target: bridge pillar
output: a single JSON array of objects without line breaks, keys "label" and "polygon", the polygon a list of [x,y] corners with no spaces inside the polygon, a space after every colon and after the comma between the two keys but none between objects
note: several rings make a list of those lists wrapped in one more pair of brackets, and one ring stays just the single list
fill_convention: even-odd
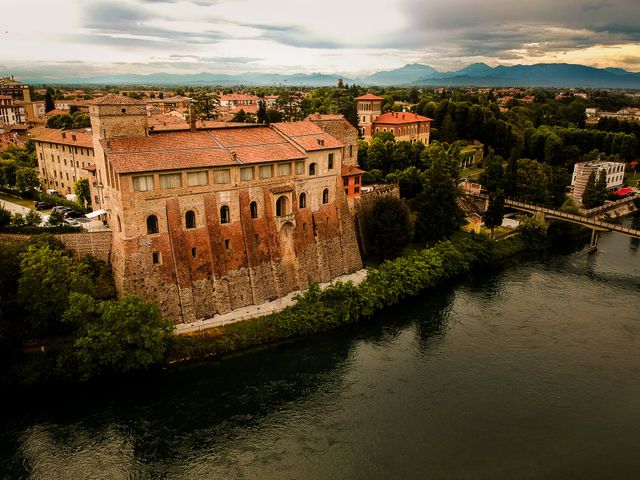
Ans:
[{"label": "bridge pillar", "polygon": [[592,229],[592,232],[590,244],[588,252],[593,253],[597,251],[597,246],[599,235],[598,236],[598,231],[596,229]]}]

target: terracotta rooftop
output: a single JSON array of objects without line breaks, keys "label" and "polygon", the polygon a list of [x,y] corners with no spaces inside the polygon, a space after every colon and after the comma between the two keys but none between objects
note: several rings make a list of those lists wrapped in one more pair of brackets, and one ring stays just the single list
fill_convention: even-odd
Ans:
[{"label": "terracotta rooftop", "polygon": [[219,96],[220,100],[225,101],[253,101],[257,102],[261,99],[257,96],[244,94],[235,93],[229,94],[220,94]]},{"label": "terracotta rooftop", "polygon": [[380,101],[384,100],[384,98],[377,96],[373,94],[368,93],[366,94],[356,98],[355,100],[380,100]]},{"label": "terracotta rooftop", "polygon": [[144,102],[125,96],[117,94],[108,94],[108,95],[94,99],[86,103],[90,105],[144,105]]},{"label": "terracotta rooftop", "polygon": [[306,156],[274,130],[266,126],[249,128],[243,127],[235,127],[216,130],[208,130],[169,132],[163,132],[144,137],[109,139],[101,142],[111,161],[114,169],[117,173],[127,173],[235,165],[299,159]]},{"label": "terracotta rooftop", "polygon": [[155,131],[168,130],[185,129],[189,129],[189,123],[183,119],[176,116],[159,114],[161,115],[150,115],[148,118],[148,125],[149,129]]},{"label": "terracotta rooftop", "polygon": [[93,139],[92,134],[84,129],[68,130],[46,128],[41,134],[33,138],[34,141],[53,143],[57,144],[89,148],[93,148]]},{"label": "terracotta rooftop", "polygon": [[302,148],[307,151],[311,151],[338,148],[345,146],[333,136],[323,131],[320,127],[309,121],[301,121],[290,123],[278,123],[272,124],[273,127],[291,139]]},{"label": "terracotta rooftop", "polygon": [[344,119],[344,115],[340,114],[321,114],[316,112],[316,113],[311,114],[306,117],[305,120],[312,120],[319,121],[328,120],[326,121],[333,120],[340,120]]},{"label": "terracotta rooftop", "polygon": [[409,112],[388,112],[379,116],[373,123],[376,124],[403,124],[419,122],[429,122],[433,120],[429,118]]},{"label": "terracotta rooftop", "polygon": [[341,176],[346,177],[344,176],[349,176],[358,175],[366,173],[367,172],[357,167],[343,164],[341,166]]}]

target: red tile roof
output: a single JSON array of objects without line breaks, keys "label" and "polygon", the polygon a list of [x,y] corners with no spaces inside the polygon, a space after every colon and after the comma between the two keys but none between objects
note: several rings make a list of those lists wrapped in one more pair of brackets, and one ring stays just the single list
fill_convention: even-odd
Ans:
[{"label": "red tile roof", "polygon": [[176,116],[159,114],[161,115],[150,115],[148,118],[148,125],[150,130],[157,131],[166,130],[185,129],[189,129],[189,123],[183,119]]},{"label": "red tile roof", "polygon": [[93,141],[92,134],[83,129],[77,130],[62,130],[45,128],[44,131],[32,139],[35,141],[44,142],[88,148],[93,148]]},{"label": "red tile roof", "polygon": [[340,120],[344,119],[344,115],[340,114],[321,114],[316,112],[316,113],[311,114],[306,117],[305,120],[313,120],[317,121],[328,120]]},{"label": "red tile roof", "polygon": [[130,97],[117,94],[108,94],[108,95],[94,99],[86,103],[90,105],[144,105],[144,102]]},{"label": "red tile roof", "polygon": [[366,173],[366,171],[360,169],[360,168],[353,166],[342,164],[341,167],[341,176],[345,177],[346,176],[351,176],[358,175]]},{"label": "red tile roof", "polygon": [[370,100],[368,101],[377,100],[384,100],[384,98],[368,93],[366,94],[356,98],[356,100]]},{"label": "red tile roof", "polygon": [[144,137],[110,139],[101,141],[116,173],[126,173],[245,164],[287,160],[302,159],[306,156],[270,127],[237,127],[214,130],[163,132]]},{"label": "red tile roof", "polygon": [[290,123],[278,123],[272,124],[273,127],[291,139],[302,148],[307,151],[311,151],[329,149],[342,148],[344,145],[334,137],[323,131],[320,127],[309,121],[301,121]]},{"label": "red tile roof", "polygon": [[405,124],[419,122],[429,122],[433,120],[429,118],[409,112],[388,112],[381,115],[375,120],[374,120],[373,124]]}]

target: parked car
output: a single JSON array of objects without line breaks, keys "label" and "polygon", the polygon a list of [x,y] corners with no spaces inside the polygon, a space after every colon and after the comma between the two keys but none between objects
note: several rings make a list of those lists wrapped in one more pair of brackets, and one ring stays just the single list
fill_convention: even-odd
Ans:
[{"label": "parked car", "polygon": [[64,213],[72,211],[72,209],[68,207],[59,205],[57,205],[53,207],[52,212],[59,212],[64,214]]},{"label": "parked car", "polygon": [[84,217],[84,214],[76,211],[71,210],[64,213],[64,217],[67,219],[74,218],[72,219]]},{"label": "parked car", "polygon": [[50,203],[41,201],[36,201],[34,204],[36,210],[43,210],[52,208],[52,206]]}]

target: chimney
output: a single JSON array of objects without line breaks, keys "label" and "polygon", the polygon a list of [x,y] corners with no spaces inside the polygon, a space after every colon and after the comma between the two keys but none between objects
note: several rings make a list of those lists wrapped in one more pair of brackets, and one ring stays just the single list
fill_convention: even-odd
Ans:
[{"label": "chimney", "polygon": [[317,141],[318,145],[323,146],[324,144],[324,139],[317,138]]},{"label": "chimney", "polygon": [[193,109],[193,105],[189,104],[189,113],[190,131],[195,133],[196,129],[196,120],[195,115]]}]

